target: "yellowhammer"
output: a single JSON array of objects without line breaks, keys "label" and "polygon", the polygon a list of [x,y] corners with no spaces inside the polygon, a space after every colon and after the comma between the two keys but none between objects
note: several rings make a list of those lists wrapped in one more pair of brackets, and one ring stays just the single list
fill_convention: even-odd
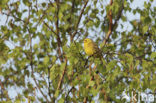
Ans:
[{"label": "yellowhammer", "polygon": [[89,56],[93,56],[99,58],[103,57],[102,56],[102,53],[100,49],[98,47],[91,39],[87,38],[84,40],[84,49],[87,55]]}]

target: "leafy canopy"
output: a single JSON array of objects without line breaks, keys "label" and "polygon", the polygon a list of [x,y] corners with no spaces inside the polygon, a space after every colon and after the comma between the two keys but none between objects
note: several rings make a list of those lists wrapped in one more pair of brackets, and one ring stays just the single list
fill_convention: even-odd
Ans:
[{"label": "leafy canopy", "polygon": [[[0,85],[1,91],[0,100],[10,102],[35,102],[35,101],[48,103],[53,102],[63,103],[64,102],[82,102],[86,103],[87,101],[93,103],[97,101],[102,102],[126,102],[120,98],[122,98],[122,93],[125,92],[130,94],[132,91],[136,93],[139,92],[146,92],[148,90],[154,94],[156,82],[156,17],[156,7],[153,6],[154,0],[145,1],[142,8],[134,8],[133,6],[134,0],[74,0],[45,0],[47,1],[39,0],[0,0],[0,15],[1,19],[0,34]],[[103,59],[101,60],[91,57],[89,58],[85,55],[83,47],[83,39],[89,37],[97,43],[101,49],[104,55]],[[100,76],[95,72],[99,70]],[[129,16],[137,17],[133,19]],[[9,92],[13,89],[14,89],[13,93]]]}]

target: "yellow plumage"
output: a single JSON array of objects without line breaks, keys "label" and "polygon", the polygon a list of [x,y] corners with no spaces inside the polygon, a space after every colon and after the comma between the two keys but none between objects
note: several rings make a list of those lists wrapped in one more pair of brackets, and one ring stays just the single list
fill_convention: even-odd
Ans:
[{"label": "yellow plumage", "polygon": [[86,53],[88,56],[101,57],[102,55],[102,54],[99,48],[98,47],[91,39],[87,38],[84,40],[84,49]]}]

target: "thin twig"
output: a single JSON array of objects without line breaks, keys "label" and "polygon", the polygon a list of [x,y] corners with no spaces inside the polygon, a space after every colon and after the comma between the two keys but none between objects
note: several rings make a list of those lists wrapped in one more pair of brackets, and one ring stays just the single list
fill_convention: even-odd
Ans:
[{"label": "thin twig", "polygon": [[78,19],[78,21],[75,28],[75,31],[72,35],[70,39],[71,39],[72,42],[73,40],[73,39],[75,36],[77,32],[79,24],[81,20],[82,16],[84,12],[84,10],[86,7],[88,3],[88,0],[86,0],[86,1],[81,11],[80,15]]},{"label": "thin twig", "polygon": [[[92,62],[89,66],[89,74],[92,75],[92,73],[91,72],[95,70],[97,66],[96,64],[93,69],[91,66],[92,66]],[[83,101],[83,103],[87,103],[88,97],[85,97]],[[93,75],[90,80],[91,81],[95,80],[94,79],[94,75]],[[89,84],[85,87],[88,89],[89,88]]]},{"label": "thin twig", "polygon": [[[108,14],[109,18],[109,29],[104,40],[102,44],[102,47],[100,48],[103,48],[108,40],[112,32],[112,10],[110,10]],[[110,0],[110,5],[114,4],[113,3],[113,0]]]},{"label": "thin twig", "polygon": [[[3,92],[6,91],[4,87],[2,82],[0,80],[1,92],[2,92],[1,97],[2,102],[3,100],[3,95],[4,97]],[[6,92],[7,100],[9,100],[10,99],[8,93],[9,92]]]},{"label": "thin twig", "polygon": [[44,21],[43,22],[48,28],[49,29],[56,35],[57,35],[55,31]]},{"label": "thin twig", "polygon": [[56,16],[57,19],[55,23],[56,29],[57,40],[58,48],[58,52],[60,61],[63,62],[63,58],[62,54],[63,54],[61,51],[62,42],[61,41],[59,33],[59,16],[58,18],[59,10],[59,0],[56,0],[57,7]]},{"label": "thin twig", "polygon": [[53,3],[49,0],[51,6],[54,7]]},{"label": "thin twig", "polygon": [[50,68],[48,66],[48,93],[50,98],[52,99],[51,94],[51,90],[50,89],[51,85],[50,76]]},{"label": "thin twig", "polygon": [[33,73],[33,80],[34,80],[36,85],[38,89],[46,100],[47,103],[50,103],[47,97],[43,92],[38,84],[36,79]]},{"label": "thin twig", "polygon": [[[115,20],[114,24],[112,24],[112,13],[110,10],[109,15],[109,29],[108,33],[107,33],[105,38],[102,44],[102,47],[100,48],[103,48],[108,40],[114,28],[117,24],[122,15],[122,12],[124,8],[123,1],[122,2],[121,9],[120,9],[118,14]],[[111,6],[113,2],[113,1],[111,0],[110,3]]]},{"label": "thin twig", "polygon": [[43,96],[46,100],[46,102],[50,103],[46,95],[45,96],[39,85],[37,82],[37,81],[34,74],[33,62],[33,58],[32,45],[32,34],[31,36],[28,26],[27,29],[29,33],[29,37],[30,41],[29,40],[30,44],[30,56],[31,54],[30,59],[30,65],[32,72],[32,77],[35,82],[36,85],[38,89]]},{"label": "thin twig", "polygon": [[65,66],[61,77],[58,84],[57,89],[58,91],[60,89],[63,82],[64,76],[66,71],[67,65],[67,58],[65,58]]},{"label": "thin twig", "polygon": [[67,101],[67,99],[72,90],[76,88],[72,87],[71,88],[68,92],[65,98],[65,101]]},{"label": "thin twig", "polygon": [[38,0],[36,0],[36,7],[38,13]]},{"label": "thin twig", "polygon": [[118,14],[115,20],[115,22],[112,26],[112,31],[117,24],[122,15],[122,12],[124,8],[124,3],[123,5],[124,1],[122,1],[121,9],[120,9]]}]

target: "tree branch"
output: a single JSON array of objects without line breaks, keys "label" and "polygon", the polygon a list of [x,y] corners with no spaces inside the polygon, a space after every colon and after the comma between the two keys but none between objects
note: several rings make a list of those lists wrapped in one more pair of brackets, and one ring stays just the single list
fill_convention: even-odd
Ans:
[{"label": "tree branch", "polygon": [[51,90],[50,89],[51,85],[50,76],[50,68],[48,68],[48,93],[50,98],[52,99],[51,94]]},{"label": "tree branch", "polygon": [[[89,66],[89,74],[92,75],[92,69],[94,71],[96,69],[97,65],[95,65],[93,69],[91,66],[92,66],[92,62]],[[83,101],[83,103],[87,103],[88,97],[85,97]],[[94,79],[94,75],[93,75],[90,80],[91,81],[95,80]],[[89,84],[85,87],[88,89],[89,88]]]},{"label": "tree branch", "polygon": [[84,12],[84,10],[86,7],[88,3],[88,0],[86,0],[86,1],[81,11],[80,15],[78,19],[78,21],[75,28],[75,31],[72,35],[70,39],[70,41],[74,41],[73,40],[77,32],[79,24],[81,20],[82,16]]},{"label": "tree branch", "polygon": [[[121,9],[120,9],[118,14],[115,20],[114,24],[112,24],[112,11],[109,12],[109,29],[108,33],[107,33],[105,38],[102,44],[102,47],[100,48],[103,48],[108,40],[114,28],[118,22],[122,15],[122,12],[124,8],[123,2],[122,0],[122,4]],[[110,3],[111,6],[113,2],[113,1],[111,0]]]},{"label": "tree branch", "polygon": [[50,103],[46,95],[45,96],[39,85],[37,82],[37,81],[34,74],[33,62],[33,58],[32,45],[32,34],[31,36],[28,26],[27,29],[29,33],[29,37],[30,41],[29,40],[30,44],[30,65],[32,73],[32,77],[35,82],[36,85],[38,89],[43,96],[46,100],[46,102]]},{"label": "tree branch", "polygon": [[67,65],[67,58],[65,58],[65,66],[61,77],[58,84],[57,89],[58,90],[61,88],[64,77],[66,71]]},{"label": "tree branch", "polygon": [[121,9],[120,9],[118,14],[115,20],[115,22],[112,26],[112,31],[118,22],[122,15],[122,12],[124,8],[123,0],[122,2]]},{"label": "tree branch", "polygon": [[[109,18],[109,29],[104,40],[102,44],[102,47],[100,48],[103,48],[108,40],[112,32],[112,10],[110,10],[108,14]],[[110,7],[113,3],[113,0],[110,0]]]},{"label": "tree branch", "polygon": [[[3,96],[4,96],[3,92],[6,91],[4,87],[2,82],[0,80],[1,92],[1,101],[3,101]],[[9,92],[6,92],[7,100],[10,100],[8,93]]]},{"label": "tree branch", "polygon": [[56,35],[57,35],[55,31],[44,21],[43,22],[52,32],[53,33]]},{"label": "tree branch", "polygon": [[57,7],[56,16],[57,19],[55,23],[56,29],[57,40],[58,48],[58,52],[60,61],[63,62],[63,54],[62,56],[63,52],[62,54],[61,49],[62,44],[59,34],[59,16],[58,18],[59,10],[59,0],[56,0]]},{"label": "tree branch", "polygon": [[65,98],[65,101],[69,101],[67,99],[69,95],[69,93],[71,93],[73,89],[74,89],[76,88],[72,87],[71,88],[68,92]]}]

